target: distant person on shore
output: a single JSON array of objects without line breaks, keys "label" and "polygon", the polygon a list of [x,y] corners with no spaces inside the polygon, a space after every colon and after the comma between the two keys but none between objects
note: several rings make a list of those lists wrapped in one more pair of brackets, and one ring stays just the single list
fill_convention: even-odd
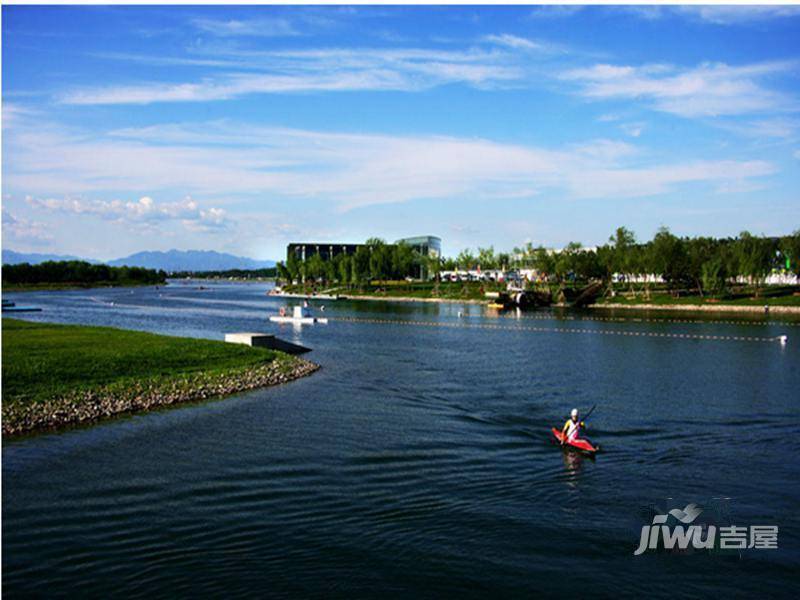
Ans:
[{"label": "distant person on shore", "polygon": [[579,412],[577,408],[572,409],[570,418],[567,420],[562,428],[562,435],[563,435],[561,443],[562,445],[567,442],[571,442],[577,439],[580,431],[585,427],[585,423],[579,421]]}]

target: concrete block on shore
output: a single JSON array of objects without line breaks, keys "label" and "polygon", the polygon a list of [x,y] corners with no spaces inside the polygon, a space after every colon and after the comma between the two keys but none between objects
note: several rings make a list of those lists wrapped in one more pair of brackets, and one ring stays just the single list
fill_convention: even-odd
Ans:
[{"label": "concrete block on shore", "polygon": [[241,332],[239,333],[225,333],[225,341],[229,343],[237,343],[255,347],[262,347],[280,351],[290,354],[302,354],[312,350],[306,347],[283,340],[271,334],[248,332]]},{"label": "concrete block on shore", "polygon": [[25,307],[15,306],[13,302],[10,304],[4,304],[2,307],[2,312],[40,312],[43,310],[38,307]]},{"label": "concrete block on shore", "polygon": [[242,332],[244,333],[225,333],[225,341],[231,343],[236,343],[260,347],[269,347],[270,342],[275,336],[270,334]]}]

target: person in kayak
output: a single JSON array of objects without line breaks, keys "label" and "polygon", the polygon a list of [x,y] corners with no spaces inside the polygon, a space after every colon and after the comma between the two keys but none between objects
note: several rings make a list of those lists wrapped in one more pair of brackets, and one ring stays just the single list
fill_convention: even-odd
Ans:
[{"label": "person in kayak", "polygon": [[572,409],[570,418],[566,421],[562,429],[562,436],[561,444],[564,445],[567,441],[571,442],[577,439],[580,432],[585,426],[585,422],[579,421],[579,412],[577,408]]}]

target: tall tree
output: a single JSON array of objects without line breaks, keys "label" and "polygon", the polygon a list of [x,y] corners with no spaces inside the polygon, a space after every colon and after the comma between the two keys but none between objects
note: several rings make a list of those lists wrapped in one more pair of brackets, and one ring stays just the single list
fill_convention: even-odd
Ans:
[{"label": "tall tree", "polygon": [[[698,237],[685,240],[686,253],[687,275],[693,282],[700,296],[703,296],[705,286],[704,281],[713,281],[713,287],[720,287],[712,275],[719,275],[722,271],[722,260],[718,257],[719,247],[719,242],[713,238],[705,237]],[[706,266],[710,262],[714,263]]]},{"label": "tall tree", "polygon": [[391,268],[391,260],[390,251],[386,244],[381,240],[376,238],[367,241],[367,245],[370,254],[369,263],[370,274],[371,278],[377,280],[388,279]]},{"label": "tall tree", "polygon": [[370,252],[368,248],[364,246],[359,246],[353,256],[352,282],[358,285],[362,285],[370,277]]},{"label": "tall tree", "polygon": [[350,256],[343,254],[338,257],[339,259],[337,267],[338,275],[339,282],[343,285],[347,285],[349,288],[350,281],[351,263],[352,261]]},{"label": "tall tree", "polygon": [[683,240],[673,235],[666,227],[661,227],[650,244],[650,252],[651,264],[656,274],[661,275],[670,289],[675,289],[690,280],[686,250]]},{"label": "tall tree", "polygon": [[508,270],[511,266],[511,256],[507,253],[498,253],[496,260],[496,267],[502,270]]},{"label": "tall tree", "polygon": [[632,250],[636,243],[635,234],[623,226],[617,228],[614,235],[608,239],[612,243],[611,264],[614,273],[622,274],[626,279],[630,279],[632,274],[634,263],[634,254]]},{"label": "tall tree", "polygon": [[760,238],[753,236],[748,231],[742,231],[735,243],[735,251],[738,262],[738,274],[746,277],[755,289],[755,296],[758,297],[764,280],[776,263],[776,256],[777,244],[771,238]]},{"label": "tall tree", "polygon": [[291,283],[291,274],[285,263],[281,261],[276,264],[276,266],[279,280],[287,282],[287,283]]},{"label": "tall tree", "polygon": [[456,262],[459,269],[466,270],[472,269],[476,265],[476,260],[474,256],[468,247],[460,252],[456,258]]},{"label": "tall tree", "polygon": [[555,260],[554,255],[541,245],[534,250],[532,254],[532,262],[533,268],[537,270],[543,277],[548,277],[554,274],[555,268]]},{"label": "tall tree", "polygon": [[299,281],[302,279],[301,266],[301,262],[293,251],[287,256],[286,267],[289,274],[288,280],[290,284],[295,281]]},{"label": "tall tree", "polygon": [[314,252],[306,261],[306,277],[315,281],[324,278],[325,270],[324,262],[320,254]]},{"label": "tall tree", "polygon": [[495,254],[493,246],[489,246],[488,248],[478,248],[477,262],[479,267],[484,270],[497,268],[497,258]]},{"label": "tall tree", "polygon": [[402,279],[412,275],[416,259],[414,250],[410,246],[402,242],[393,246],[391,250],[391,274],[394,279]]},{"label": "tall tree", "polygon": [[790,235],[784,236],[780,239],[780,249],[783,259],[784,267],[799,277],[800,277],[800,228]]}]

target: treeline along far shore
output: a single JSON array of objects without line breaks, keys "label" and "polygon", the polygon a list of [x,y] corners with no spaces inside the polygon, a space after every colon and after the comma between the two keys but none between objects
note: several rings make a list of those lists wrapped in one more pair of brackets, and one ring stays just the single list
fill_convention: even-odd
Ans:
[{"label": "treeline along far shore", "polygon": [[[561,287],[599,280],[617,284],[638,282],[643,288],[657,281],[670,290],[688,289],[702,296],[725,297],[734,285],[745,279],[757,293],[768,275],[776,273],[800,275],[800,229],[789,235],[778,237],[755,236],[745,231],[735,238],[678,237],[665,228],[660,229],[651,240],[641,243],[629,229],[620,226],[606,244],[593,248],[585,248],[580,242],[572,242],[559,251],[529,244],[509,252],[495,252],[493,247],[464,250],[454,257],[423,256],[405,244],[388,244],[378,238],[372,238],[350,255],[339,254],[327,261],[315,253],[303,261],[292,255],[272,268],[255,271],[240,270],[172,273],[173,277],[201,276],[246,279],[278,276],[283,282],[307,282],[363,289],[375,281],[400,281],[420,274],[420,268],[437,282],[442,272],[481,270],[515,270],[528,269],[536,271],[536,284],[553,284]],[[3,266],[2,279],[4,289],[118,285],[157,285],[165,282],[168,274],[162,270],[126,266],[116,267],[79,261],[50,261],[34,265],[26,263]]]},{"label": "treeline along far shore", "polygon": [[10,265],[3,265],[2,274],[3,287],[52,287],[122,285],[151,285],[165,283],[168,274],[164,271],[132,266],[123,266],[117,267],[101,264],[93,264],[83,261],[48,261],[38,264],[25,263]]},{"label": "treeline along far shore", "polygon": [[420,255],[404,244],[386,244],[382,239],[372,238],[350,255],[338,255],[327,261],[315,253],[303,261],[293,256],[277,265],[278,276],[286,282],[313,282],[363,287],[374,281],[398,280],[411,277],[422,265],[434,280],[444,271],[532,269],[537,272],[537,282],[566,285],[595,280],[610,282],[639,281],[645,285],[658,280],[671,289],[690,289],[702,295],[724,296],[738,280],[744,279],[757,290],[769,275],[777,272],[800,275],[800,229],[789,235],[778,237],[755,236],[745,231],[735,238],[679,237],[662,227],[650,241],[640,242],[628,228],[619,227],[605,245],[587,249],[579,242],[569,243],[562,251],[529,244],[509,252],[495,252],[493,247],[464,250],[454,257],[428,257]]}]

